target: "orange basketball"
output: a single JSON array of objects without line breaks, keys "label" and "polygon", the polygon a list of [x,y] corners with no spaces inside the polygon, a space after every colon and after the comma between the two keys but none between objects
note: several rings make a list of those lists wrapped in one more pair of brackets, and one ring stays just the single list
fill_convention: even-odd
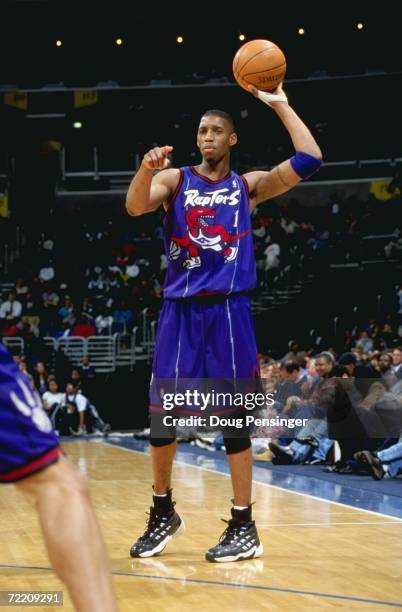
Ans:
[{"label": "orange basketball", "polygon": [[283,81],[286,71],[286,59],[284,54],[280,48],[273,42],[266,40],[251,40],[243,45],[237,52],[234,57],[233,64],[233,73],[236,80],[240,86],[247,90],[248,85],[252,84],[260,90],[267,91],[273,91]]}]

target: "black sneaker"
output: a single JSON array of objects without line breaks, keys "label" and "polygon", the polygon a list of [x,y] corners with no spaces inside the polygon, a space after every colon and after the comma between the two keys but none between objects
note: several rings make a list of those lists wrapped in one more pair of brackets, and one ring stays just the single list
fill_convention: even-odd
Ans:
[{"label": "black sneaker", "polygon": [[228,521],[223,520],[229,525],[221,536],[218,544],[207,551],[205,556],[206,560],[213,562],[228,562],[237,561],[259,557],[263,554],[263,547],[260,542],[254,521],[243,521],[233,518]]},{"label": "black sneaker", "polygon": [[276,465],[279,464],[291,464],[293,461],[293,454],[292,450],[287,447],[285,447],[273,442],[268,444],[270,450],[274,455],[274,459],[273,457],[272,463]]},{"label": "black sneaker", "polygon": [[185,526],[183,521],[175,510],[165,513],[158,511],[155,507],[151,507],[146,529],[144,533],[132,546],[130,550],[131,557],[150,557],[161,553],[169,542],[171,540],[184,532]]},{"label": "black sneaker", "polygon": [[383,468],[381,462],[377,456],[373,453],[369,451],[364,450],[355,453],[354,458],[359,464],[363,466],[369,471],[373,478],[377,480],[381,480],[384,476],[386,472]]}]

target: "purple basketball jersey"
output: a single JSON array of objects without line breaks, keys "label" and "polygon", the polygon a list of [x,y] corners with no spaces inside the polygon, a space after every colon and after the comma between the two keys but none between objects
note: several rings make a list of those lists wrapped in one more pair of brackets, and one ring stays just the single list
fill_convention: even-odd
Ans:
[{"label": "purple basketball jersey", "polygon": [[182,298],[211,293],[229,294],[252,290],[256,284],[256,274],[248,192],[246,180],[232,171],[223,179],[215,181],[201,175],[192,167],[183,167],[181,171],[179,183],[164,221],[165,248],[169,263],[164,288],[164,298]]},{"label": "purple basketball jersey", "polygon": [[51,423],[41,405],[41,401],[37,394],[32,392],[27,378],[17,367],[5,346],[0,341],[0,482],[14,482],[30,475],[56,461],[60,453],[58,438],[53,431]]}]

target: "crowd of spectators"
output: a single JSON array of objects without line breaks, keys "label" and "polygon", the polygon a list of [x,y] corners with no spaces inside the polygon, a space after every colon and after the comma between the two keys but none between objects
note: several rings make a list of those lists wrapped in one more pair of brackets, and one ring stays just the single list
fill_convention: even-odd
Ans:
[{"label": "crowd of spectators", "polygon": [[[264,410],[259,410],[258,418],[270,418],[278,422],[273,426],[260,426],[255,428],[252,437],[254,460],[278,465],[302,464],[311,465],[322,465],[325,471],[346,474],[371,474],[375,479],[396,478],[402,474],[402,345],[378,354],[355,347],[351,351],[338,355],[329,350],[313,355],[301,350],[296,353],[291,351],[280,360],[275,360],[266,355],[260,355],[260,362],[263,391],[274,399],[274,403],[268,402]],[[222,447],[223,441],[221,434],[211,435],[190,430],[181,437],[185,441],[189,439],[197,446],[213,451]]]},{"label": "crowd of spectators", "polygon": [[27,377],[33,390],[38,393],[41,399],[43,408],[49,417],[56,433],[63,436],[92,434],[106,436],[110,430],[110,425],[104,422],[90,398],[95,389],[96,381],[96,373],[89,361],[88,357],[83,357],[79,367],[71,369],[71,365],[66,358],[62,364],[57,363],[54,371],[49,371],[43,361],[38,361],[34,364],[23,354],[15,354],[14,359],[19,368]]},{"label": "crowd of spectators", "polygon": [[[161,304],[164,273],[168,263],[163,247],[160,214],[149,215],[146,225],[117,216],[112,220],[80,224],[76,214],[60,220],[53,228],[30,239],[20,261],[15,267],[15,285],[8,295],[0,296],[0,332],[6,336],[19,336],[25,338],[79,336],[130,332],[139,320],[142,310],[146,307],[156,316]],[[343,201],[335,192],[326,206],[310,208],[303,207],[293,198],[280,202],[274,201],[259,206],[253,216],[253,230],[260,289],[271,289],[273,279],[283,270],[289,271],[295,282],[308,272],[315,273],[332,262],[352,262],[368,256],[366,242],[361,238],[374,232],[393,237],[382,242],[374,241],[370,257],[402,261],[402,250],[397,248],[402,230],[397,210],[400,204],[400,197],[383,202],[370,195],[366,202],[351,198]],[[381,327],[370,330],[373,343],[380,334],[383,340],[391,342],[397,331],[397,318],[380,321]],[[401,290],[397,288],[389,312],[400,310]]]}]

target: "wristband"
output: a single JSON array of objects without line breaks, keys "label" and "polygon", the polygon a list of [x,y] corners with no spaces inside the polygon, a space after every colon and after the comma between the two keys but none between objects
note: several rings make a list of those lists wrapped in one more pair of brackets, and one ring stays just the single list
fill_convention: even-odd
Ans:
[{"label": "wristband", "polygon": [[280,94],[276,95],[266,92],[259,90],[258,91],[258,98],[266,104],[270,106],[271,106],[270,102],[288,102],[287,98],[285,94]]}]

